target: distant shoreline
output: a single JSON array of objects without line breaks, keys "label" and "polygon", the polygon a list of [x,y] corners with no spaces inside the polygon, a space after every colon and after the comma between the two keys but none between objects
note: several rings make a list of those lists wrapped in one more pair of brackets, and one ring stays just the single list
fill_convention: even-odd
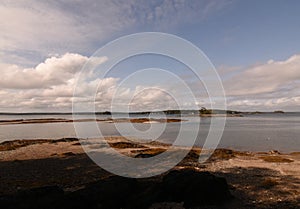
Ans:
[{"label": "distant shoreline", "polygon": [[110,118],[104,119],[74,119],[54,118],[42,118],[40,119],[26,119],[6,120],[0,120],[0,125],[7,125],[28,124],[35,124],[56,123],[63,123],[84,122],[94,122],[92,121],[98,122],[119,123],[129,122],[134,123],[171,123],[184,121],[185,120],[170,118],[122,118],[114,119]]},{"label": "distant shoreline", "polygon": [[[23,112],[25,113],[19,112],[0,112],[0,115],[110,115],[114,114],[127,115],[138,115],[157,114],[176,115],[183,114],[183,115],[187,114],[191,114],[195,115],[200,114],[200,110],[163,110],[161,111],[152,111],[130,112],[111,112],[107,111],[101,112],[74,112],[76,113],[68,112]],[[288,111],[277,110],[275,111],[244,111],[222,110],[209,110],[212,112],[209,114],[216,114],[214,115],[225,114],[229,115],[232,114],[282,114],[289,113],[287,114],[298,113],[300,114],[300,112]]]},{"label": "distant shoreline", "polygon": [[[107,119],[91,118],[70,119],[64,118],[33,118],[25,119],[21,118],[15,119],[0,119],[0,125],[28,124],[60,123],[85,122],[90,122],[94,121],[99,122],[120,123],[120,122],[143,123],[166,123],[181,122],[186,120],[180,119],[180,117],[201,117],[205,118],[216,117],[242,117],[252,115],[277,114],[276,115],[300,114],[300,112],[285,112],[281,111],[269,112],[241,112],[229,111],[225,112],[219,111],[204,113],[195,113],[195,111],[189,111],[185,110],[181,115],[177,112],[165,111],[167,112],[156,112],[152,113],[148,112],[144,112],[134,113],[136,112],[128,113],[110,113],[106,112],[90,113],[44,113],[0,113],[0,116],[55,116],[74,115],[76,118],[76,115],[98,115],[107,116]],[[168,116],[178,116],[178,118],[148,118],[147,116],[153,115],[157,114],[157,116],[164,113]],[[127,117],[130,116],[138,116],[136,115],[146,116],[144,117]],[[114,114],[118,115],[118,118],[111,118]]]}]

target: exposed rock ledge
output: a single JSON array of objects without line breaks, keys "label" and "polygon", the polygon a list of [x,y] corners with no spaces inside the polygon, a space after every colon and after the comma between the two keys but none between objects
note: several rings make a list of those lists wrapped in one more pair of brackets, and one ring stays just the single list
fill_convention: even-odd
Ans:
[{"label": "exposed rock ledge", "polygon": [[0,120],[0,125],[5,125],[26,124],[34,124],[39,123],[37,124],[48,123],[62,123],[83,122],[92,122],[94,121],[99,122],[120,123],[124,122],[139,123],[167,123],[180,122],[184,120],[172,118],[120,118],[114,119],[110,118],[104,119],[78,119],[72,120],[74,119],[54,118],[43,118],[41,119],[27,119],[7,120]]}]

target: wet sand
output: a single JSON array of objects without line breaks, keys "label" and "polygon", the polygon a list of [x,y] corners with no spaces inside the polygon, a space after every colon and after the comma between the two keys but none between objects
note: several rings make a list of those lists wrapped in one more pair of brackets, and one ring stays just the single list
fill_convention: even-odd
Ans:
[{"label": "wet sand", "polygon": [[[182,162],[177,165],[173,170],[178,170],[191,169],[201,172],[209,172],[214,175],[219,177],[223,177],[227,180],[231,194],[236,198],[223,206],[227,208],[300,208],[300,153],[293,153],[283,154],[276,151],[272,151],[265,153],[242,152],[225,149],[217,149],[207,162],[203,163],[198,163],[198,155],[202,150],[199,148],[194,148]],[[113,175],[100,168],[88,158],[78,140],[74,138],[68,138],[56,140],[20,140],[9,142],[0,143],[0,195],[15,194],[17,191],[52,185],[58,186],[65,191],[75,191],[82,188],[86,185]],[[120,137],[109,137],[105,140],[120,153],[133,157],[150,157],[163,152],[167,149],[169,145],[156,142],[141,143]],[[177,203],[160,203],[153,208],[184,208],[183,204],[179,202]]]}]

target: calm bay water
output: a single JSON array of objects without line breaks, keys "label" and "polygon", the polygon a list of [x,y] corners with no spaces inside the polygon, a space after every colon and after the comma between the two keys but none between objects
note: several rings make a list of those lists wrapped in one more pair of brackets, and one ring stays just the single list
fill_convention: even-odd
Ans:
[{"label": "calm bay water", "polygon": [[[220,148],[232,148],[238,150],[261,151],[278,150],[284,152],[300,151],[300,113],[286,113],[284,114],[267,114],[247,115],[244,117],[231,117],[227,118],[226,125],[222,138],[218,146]],[[33,124],[11,125],[0,125],[0,142],[18,139],[49,139],[67,137],[77,137],[72,123],[50,123],[48,124]],[[166,142],[172,142],[177,136],[180,123],[169,123],[161,136],[159,140]],[[0,120],[10,119],[48,118],[72,118],[72,115],[0,115]],[[196,145],[202,145],[207,135],[209,128],[210,118],[202,118],[199,125],[200,129]],[[98,125],[104,136],[118,136],[120,135],[116,129],[114,123],[99,122]],[[89,129],[91,123],[85,122],[80,124],[86,129],[87,137],[93,138],[98,136],[98,133]],[[187,122],[184,122],[186,128],[192,127],[197,123],[194,117],[186,117]],[[138,130],[145,130],[149,128],[150,124],[133,124]],[[81,118],[89,118],[92,116],[82,114]],[[97,118],[107,118],[107,116],[97,116]],[[156,126],[160,126],[163,124],[151,124]],[[126,133],[130,137],[130,132]],[[140,115],[138,117],[147,117]]]}]

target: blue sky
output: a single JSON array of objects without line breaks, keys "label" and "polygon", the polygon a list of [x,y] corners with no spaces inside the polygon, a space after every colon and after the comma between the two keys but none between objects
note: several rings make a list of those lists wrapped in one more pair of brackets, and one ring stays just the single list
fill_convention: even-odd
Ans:
[{"label": "blue sky", "polygon": [[299,36],[300,38],[299,16],[300,2],[296,1],[257,1],[229,1],[224,4],[221,9],[216,9],[216,11],[212,11],[202,18],[201,15],[197,16],[191,21],[176,25],[174,28],[163,28],[159,29],[155,28],[151,25],[142,27],[137,30],[132,30],[135,32],[156,30],[175,34],[192,42],[205,52],[215,65],[246,66],[261,62],[265,62],[271,59],[278,60],[283,60],[299,52],[300,45]]},{"label": "blue sky", "polygon": [[217,65],[238,65],[245,66],[260,62],[264,62],[270,59],[280,60],[285,59],[299,51],[300,43],[299,41],[300,29],[297,25],[299,21],[299,11],[300,5],[289,4],[286,2],[282,1],[276,5],[276,1],[245,1],[239,2],[230,9],[224,15],[212,18],[204,24],[200,25],[198,34],[190,38],[198,44]]},{"label": "blue sky", "polygon": [[[0,69],[3,76],[0,80],[0,96],[2,100],[0,104],[0,111],[15,111],[70,110],[71,95],[61,95],[62,88],[71,93],[72,83],[82,64],[99,48],[110,41],[125,35],[141,32],[150,32],[154,31],[174,34],[191,42],[201,49],[210,59],[221,76],[228,100],[228,107],[232,109],[271,110],[282,109],[290,111],[299,111],[300,99],[299,77],[300,73],[299,61],[300,47],[300,2],[295,0],[284,1],[276,0],[255,1],[221,0],[217,1],[177,0],[155,0],[143,1],[131,0],[127,1],[91,0],[86,1],[76,0],[42,1],[35,0],[19,1],[5,0],[0,2]],[[143,67],[158,67],[171,68],[179,73],[186,67],[175,62],[171,62],[158,58],[147,56],[126,62],[119,66],[111,76],[117,79],[124,77],[136,68]],[[15,96],[15,105],[10,105],[9,98]],[[67,77],[65,82],[59,82],[62,74]],[[67,59],[71,59],[77,66],[72,66]],[[111,79],[112,85],[117,85],[118,81]],[[70,68],[77,69],[70,73]],[[42,80],[43,84],[39,84],[38,80]]]}]

